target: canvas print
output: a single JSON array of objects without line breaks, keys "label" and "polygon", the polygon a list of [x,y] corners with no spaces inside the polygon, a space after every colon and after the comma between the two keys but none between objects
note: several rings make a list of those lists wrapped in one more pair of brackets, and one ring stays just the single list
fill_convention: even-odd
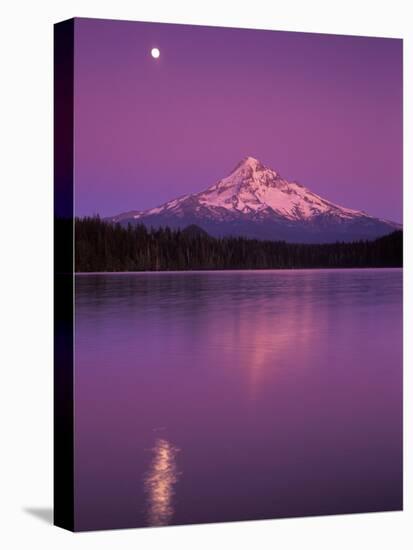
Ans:
[{"label": "canvas print", "polygon": [[75,18],[55,26],[55,358],[55,524],[77,531],[402,510],[402,40],[396,39]]}]

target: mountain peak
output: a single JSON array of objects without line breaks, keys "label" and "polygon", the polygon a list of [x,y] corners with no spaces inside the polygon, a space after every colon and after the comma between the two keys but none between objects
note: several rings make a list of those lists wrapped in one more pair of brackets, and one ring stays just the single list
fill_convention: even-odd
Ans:
[{"label": "mountain peak", "polygon": [[241,161],[242,163],[247,165],[256,167],[257,166],[262,166],[262,164],[260,160],[256,158],[251,156],[247,156]]},{"label": "mountain peak", "polygon": [[265,168],[261,161],[254,157],[250,156],[246,156],[238,163],[232,172],[233,173],[241,169],[248,169],[254,171],[260,171],[265,169]]}]

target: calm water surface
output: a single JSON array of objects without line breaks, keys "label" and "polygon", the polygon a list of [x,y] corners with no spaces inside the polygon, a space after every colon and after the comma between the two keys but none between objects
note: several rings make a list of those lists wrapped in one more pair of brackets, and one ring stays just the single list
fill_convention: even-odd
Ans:
[{"label": "calm water surface", "polygon": [[402,502],[402,270],[370,270],[248,271],[77,275],[76,280],[75,461],[77,529],[91,529],[176,524],[400,509]]}]

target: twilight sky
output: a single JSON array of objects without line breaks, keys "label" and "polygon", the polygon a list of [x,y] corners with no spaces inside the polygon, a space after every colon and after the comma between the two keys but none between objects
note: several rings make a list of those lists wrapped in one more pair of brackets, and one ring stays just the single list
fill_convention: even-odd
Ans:
[{"label": "twilight sky", "polygon": [[[177,196],[203,190],[228,174],[244,156],[254,156],[286,178],[298,181],[323,197],[347,207],[364,210],[376,216],[402,222],[402,40],[390,39],[234,29],[85,19],[75,19],[75,215],[111,215],[129,210],[153,207]],[[154,46],[161,50],[160,59],[153,59],[149,53]]]}]

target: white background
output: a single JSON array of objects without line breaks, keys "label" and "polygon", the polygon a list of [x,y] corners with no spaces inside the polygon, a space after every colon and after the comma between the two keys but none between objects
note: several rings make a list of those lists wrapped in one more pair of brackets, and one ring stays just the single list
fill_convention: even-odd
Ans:
[{"label": "white background", "polygon": [[[70,548],[198,548],[314,548],[321,549],[408,548],[407,535],[412,536],[412,496],[413,490],[411,441],[412,400],[408,390],[412,388],[412,353],[411,336],[405,338],[405,512],[387,513],[196,526],[74,534],[53,527],[38,515],[50,516],[52,503],[52,103],[52,23],[74,16],[82,16],[336,33],[404,37],[405,85],[405,235],[410,242],[411,224],[406,214],[412,211],[412,104],[413,96],[412,73],[413,26],[408,1],[354,0],[282,0],[242,2],[238,0],[178,1],[74,0],[16,1],[3,4],[0,22],[1,57],[0,72],[1,189],[0,234],[1,268],[0,272],[1,354],[0,413],[0,544],[4,549],[23,548],[61,549]],[[412,330],[412,294],[408,282],[412,273],[412,255],[405,246],[405,301],[405,319],[408,332]],[[26,510],[35,508],[35,515]]]}]

